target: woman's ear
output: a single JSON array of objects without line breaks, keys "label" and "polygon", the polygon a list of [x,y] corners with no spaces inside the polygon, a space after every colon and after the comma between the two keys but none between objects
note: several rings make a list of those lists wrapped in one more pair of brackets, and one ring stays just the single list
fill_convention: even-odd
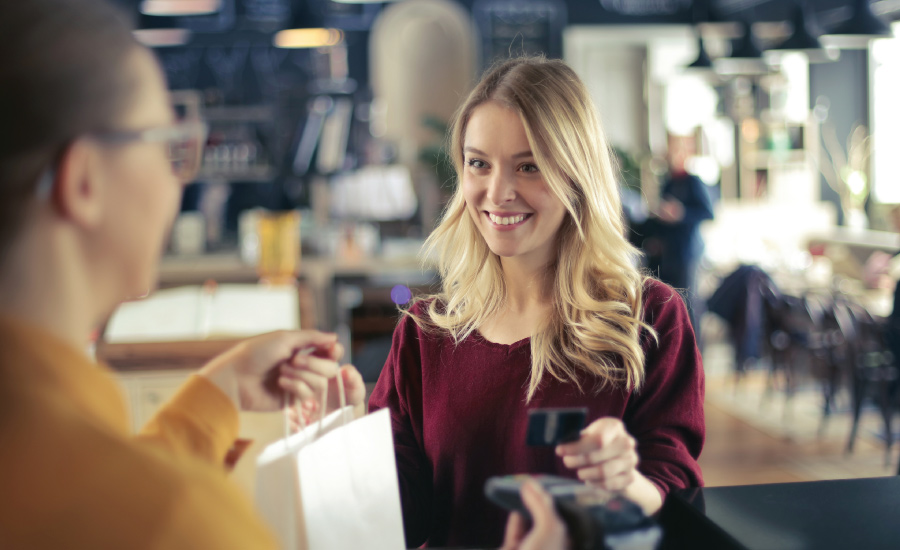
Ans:
[{"label": "woman's ear", "polygon": [[86,140],[78,139],[70,143],[60,157],[56,168],[51,202],[60,216],[82,227],[91,228],[98,226],[102,216],[102,191],[99,178],[95,174],[98,160],[96,148]]}]

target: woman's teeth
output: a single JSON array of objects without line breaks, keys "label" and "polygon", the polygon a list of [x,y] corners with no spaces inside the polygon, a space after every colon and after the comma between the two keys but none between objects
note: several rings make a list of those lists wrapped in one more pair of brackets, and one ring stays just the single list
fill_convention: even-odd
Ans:
[{"label": "woman's teeth", "polygon": [[525,219],[525,215],[523,214],[511,217],[500,217],[493,215],[495,214],[488,213],[489,217],[495,224],[502,225],[510,225],[518,223]]}]

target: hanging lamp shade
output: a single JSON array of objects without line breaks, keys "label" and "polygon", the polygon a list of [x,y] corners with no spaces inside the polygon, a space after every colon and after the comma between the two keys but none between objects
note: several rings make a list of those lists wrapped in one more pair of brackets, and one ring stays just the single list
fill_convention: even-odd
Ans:
[{"label": "hanging lamp shade", "polygon": [[143,0],[140,5],[140,10],[142,14],[157,16],[177,16],[206,15],[218,12],[221,7],[221,0]]},{"label": "hanging lamp shade", "polygon": [[142,44],[149,47],[172,47],[185,45],[190,41],[192,34],[190,30],[179,27],[176,17],[164,16],[153,16],[140,13],[137,20],[137,27],[133,32],[134,37]]},{"label": "hanging lamp shade", "polygon": [[869,0],[853,0],[851,17],[821,37],[824,45],[845,49],[863,49],[868,47],[868,42],[873,39],[894,36],[889,26],[873,12]]},{"label": "hanging lamp shade", "polygon": [[342,43],[344,39],[344,34],[342,30],[331,28],[326,28],[324,18],[320,12],[311,8],[311,2],[302,2],[303,8],[299,7],[295,1],[292,7],[292,13],[290,21],[286,28],[276,33],[273,37],[273,45],[280,48],[315,48],[336,46]]},{"label": "hanging lamp shade", "polygon": [[740,23],[744,34],[738,39],[734,41],[734,45],[730,56],[717,58],[714,63],[715,71],[722,75],[760,75],[770,73],[771,69],[763,57],[763,52],[756,43],[750,22],[745,21]]},{"label": "hanging lamp shade", "polygon": [[792,13],[791,20],[792,34],[780,44],[766,51],[766,56],[772,56],[777,60],[783,53],[792,52],[802,52],[806,55],[810,63],[821,63],[834,61],[839,58],[839,49],[832,47],[825,47],[818,38],[823,34],[814,12],[811,8],[808,0],[802,0],[795,5]]},{"label": "hanging lamp shade", "polygon": [[729,57],[735,59],[762,59],[762,50],[757,46],[755,38],[753,36],[751,23],[742,21],[741,25],[743,32],[742,36],[735,41],[734,49]]},{"label": "hanging lamp shade", "polygon": [[698,35],[697,39],[698,49],[698,54],[696,59],[685,68],[696,70],[710,70],[713,68],[713,64],[703,44],[702,37]]}]

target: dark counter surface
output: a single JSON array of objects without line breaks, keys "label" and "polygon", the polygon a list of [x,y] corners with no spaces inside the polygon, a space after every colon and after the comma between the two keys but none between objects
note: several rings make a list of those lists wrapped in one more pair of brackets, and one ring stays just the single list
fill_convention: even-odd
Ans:
[{"label": "dark counter surface", "polygon": [[665,534],[664,550],[856,550],[900,549],[900,477],[891,477],[692,489],[674,492],[668,498],[660,515]]}]

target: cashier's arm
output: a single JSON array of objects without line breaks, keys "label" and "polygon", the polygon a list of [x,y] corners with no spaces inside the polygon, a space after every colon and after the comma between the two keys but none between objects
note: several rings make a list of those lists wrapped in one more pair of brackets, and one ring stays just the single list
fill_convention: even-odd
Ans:
[{"label": "cashier's arm", "polygon": [[[354,406],[358,417],[364,413],[365,387],[361,376],[352,365],[339,366],[338,362],[344,353],[334,334],[315,331],[277,331],[245,340],[212,360],[197,373],[210,380],[232,399],[237,409],[247,411],[276,411],[282,409],[286,396],[294,396],[304,411],[316,411],[323,405],[332,410],[338,401],[335,378],[340,375],[344,385],[347,403]],[[322,395],[327,393],[327,403],[321,403]]]}]

